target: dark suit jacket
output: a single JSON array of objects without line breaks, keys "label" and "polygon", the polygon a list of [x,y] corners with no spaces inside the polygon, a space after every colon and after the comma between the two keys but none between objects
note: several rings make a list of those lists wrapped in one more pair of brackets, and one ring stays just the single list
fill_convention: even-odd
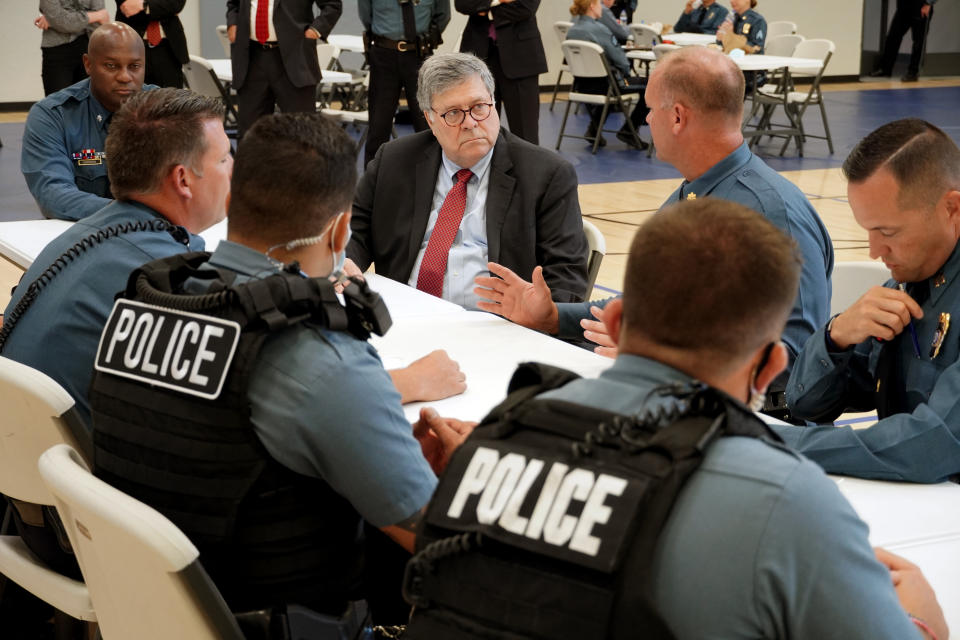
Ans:
[{"label": "dark suit jacket", "polygon": [[518,0],[489,9],[490,0],[455,0],[455,10],[469,16],[462,38],[460,51],[472,53],[486,61],[489,47],[489,17],[485,14],[492,10],[496,32],[500,62],[505,76],[511,80],[545,73],[548,68],[540,33],[537,26],[536,13],[541,0]]},{"label": "dark suit jacket", "polygon": [[[542,265],[544,276],[555,301],[580,301],[585,296],[588,249],[583,231],[577,191],[577,178],[573,167],[557,154],[526,142],[501,128],[491,161],[486,211],[488,258],[509,268],[525,279],[529,279],[535,266]],[[346,254],[363,270],[375,263],[377,273],[402,282],[408,281],[425,235],[441,160],[441,149],[430,130],[398,139],[382,146],[359,182],[353,206],[352,235]]]},{"label": "dark suit jacket", "polygon": [[184,31],[178,15],[184,7],[186,0],[149,0],[149,14],[143,11],[130,17],[125,17],[119,8],[126,0],[118,0],[118,6],[116,20],[127,24],[143,37],[149,22],[155,20],[159,21],[176,59],[183,65],[190,61]]},{"label": "dark suit jacket", "polygon": [[[274,0],[274,23],[283,64],[290,82],[297,87],[304,87],[320,83],[321,75],[316,48],[317,41],[306,38],[304,34],[307,28],[313,27],[323,39],[327,38],[341,15],[342,9],[341,0]],[[227,0],[227,26],[237,26],[236,39],[231,46],[233,81],[234,88],[241,88],[246,77],[249,62],[250,20],[250,0]],[[314,3],[321,11],[314,19],[313,10]]]}]

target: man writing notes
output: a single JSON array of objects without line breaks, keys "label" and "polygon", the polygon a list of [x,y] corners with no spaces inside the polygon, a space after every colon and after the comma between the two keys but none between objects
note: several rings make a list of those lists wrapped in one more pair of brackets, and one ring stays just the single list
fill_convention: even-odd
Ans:
[{"label": "man writing notes", "polygon": [[585,292],[587,248],[578,201],[576,175],[572,166],[557,154],[528,143],[501,129],[494,104],[494,81],[486,65],[473,55],[438,54],[425,61],[419,73],[418,100],[431,131],[410,135],[382,146],[359,182],[354,201],[352,226],[353,236],[347,254],[363,271],[374,262],[377,273],[472,309],[478,307],[473,288],[474,277],[487,273],[487,261],[495,261],[527,273],[539,263],[557,301],[582,301]]},{"label": "man writing notes", "polygon": [[794,416],[829,423],[845,410],[864,411],[876,409],[880,421],[865,430],[831,426],[780,428],[783,439],[830,472],[892,480],[938,482],[960,473],[960,331],[951,325],[951,315],[960,311],[960,148],[940,129],[920,119],[907,119],[888,123],[868,135],[851,153],[844,164],[849,200],[855,219],[868,233],[871,258],[882,258],[893,278],[884,287],[873,287],[848,309],[823,324],[804,346],[787,387],[787,400]]}]

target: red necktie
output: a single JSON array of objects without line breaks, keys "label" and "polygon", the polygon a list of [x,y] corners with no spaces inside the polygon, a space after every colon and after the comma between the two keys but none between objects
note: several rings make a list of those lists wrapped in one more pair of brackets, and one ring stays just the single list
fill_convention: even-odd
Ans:
[{"label": "red necktie", "polygon": [[255,30],[255,35],[258,42],[262,44],[267,42],[269,38],[269,26],[268,22],[269,14],[269,3],[273,0],[259,0],[257,6]]},{"label": "red necktie", "polygon": [[442,297],[443,281],[446,269],[449,251],[465,211],[467,183],[473,175],[469,169],[462,169],[455,174],[456,181],[445,198],[440,210],[421,262],[416,288],[437,297]]},{"label": "red necktie", "polygon": [[149,22],[146,29],[146,38],[151,47],[155,47],[159,45],[162,39],[159,21],[154,20]]}]

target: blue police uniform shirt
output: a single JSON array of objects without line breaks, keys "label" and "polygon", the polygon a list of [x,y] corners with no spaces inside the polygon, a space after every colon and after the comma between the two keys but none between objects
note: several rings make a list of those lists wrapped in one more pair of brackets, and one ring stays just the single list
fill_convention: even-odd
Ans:
[{"label": "blue police uniform shirt", "polygon": [[[204,240],[179,227],[177,240],[167,231],[140,231],[121,234],[83,249],[75,259],[67,260],[62,268],[41,290],[37,298],[18,322],[3,348],[2,355],[37,369],[54,379],[74,398],[79,413],[90,426],[88,392],[101,333],[114,303],[114,296],[126,287],[128,277],[135,268],[147,262],[190,250],[198,251],[204,248]],[[10,321],[12,311],[31,283],[71,247],[87,236],[117,225],[148,223],[161,217],[150,208],[135,202],[112,201],[105,208],[73,225],[44,248],[28,270],[17,287],[5,312],[5,320]]]},{"label": "blue police uniform shirt", "polygon": [[[831,472],[877,479],[922,482],[938,482],[960,473],[960,329],[952,324],[960,321],[960,248],[956,248],[939,273],[924,282],[930,297],[920,303],[925,317],[913,320],[920,348],[919,359],[908,329],[903,330],[888,346],[872,338],[844,351],[834,351],[827,347],[825,325],[810,339],[797,360],[786,389],[787,402],[794,416],[821,421],[833,420],[846,409],[865,411],[876,408],[878,378],[885,389],[891,413],[868,428],[855,430],[848,426],[775,427],[786,442]],[[942,313],[957,314],[946,332],[938,355],[931,357],[931,348]],[[887,375],[878,370],[881,349],[890,349],[895,365]],[[895,287],[892,279],[884,286]]]},{"label": "blue police uniform shirt", "polygon": [[690,14],[682,13],[673,28],[675,33],[699,33],[714,34],[727,17],[729,10],[715,1],[710,7],[701,6],[692,10]]},{"label": "blue police uniform shirt", "polygon": [[629,75],[630,65],[624,50],[620,47],[611,31],[602,23],[587,15],[573,16],[573,24],[567,33],[566,40],[581,40],[594,43],[602,47],[609,63],[623,75]]},{"label": "blue police uniform shirt", "polygon": [[[29,189],[43,214],[49,218],[76,220],[87,217],[107,205],[112,199],[108,181],[105,148],[108,126],[112,114],[92,96],[89,78],[52,94],[34,104],[29,111],[22,140],[21,169]],[[144,90],[156,88],[152,85],[144,85]]]},{"label": "blue police uniform shirt", "polygon": [[[358,0],[358,13],[365,30],[374,34],[393,40],[405,40],[402,9],[397,0]],[[442,33],[449,22],[451,17],[450,0],[421,0],[413,5],[417,35],[426,32],[431,22],[434,22]]]},{"label": "blue police uniform shirt", "polygon": [[764,50],[767,28],[767,24],[765,18],[753,9],[750,9],[741,15],[735,14],[733,20],[733,32],[745,36],[747,40],[747,44],[751,46],[759,47],[756,53],[762,54]]},{"label": "blue police uniform shirt", "polygon": [[[248,391],[254,428],[271,457],[300,474],[323,479],[374,526],[381,527],[397,524],[419,511],[429,501],[437,481],[403,412],[399,395],[373,346],[345,332],[332,331],[308,321],[268,337],[258,355]],[[280,269],[260,252],[229,241],[220,242],[208,264],[238,273],[236,282],[267,277]]]},{"label": "blue police uniform shirt", "polygon": [[[729,155],[692,182],[685,181],[661,206],[666,206],[692,196],[699,198],[709,196],[739,203],[762,214],[773,224],[796,241],[803,259],[798,295],[782,336],[792,363],[809,337],[828,320],[832,287],[830,278],[835,260],[831,239],[819,216],[802,192],[792,183],[772,169],[750,151],[745,141]],[[558,303],[560,338],[582,337],[581,318],[593,318],[588,309],[598,302]]]},{"label": "blue police uniform shirt", "polygon": [[[899,603],[887,569],[877,561],[868,540],[868,529],[836,487],[818,466],[782,445],[747,437],[723,437],[710,446],[703,461],[684,486],[661,533],[652,565],[652,590],[655,605],[678,640],[780,638],[915,638],[918,634]],[[596,379],[579,379],[543,396],[626,414],[643,412],[674,400],[651,393],[658,385],[690,383],[689,376],[664,364],[639,356],[620,354],[612,366]]]}]

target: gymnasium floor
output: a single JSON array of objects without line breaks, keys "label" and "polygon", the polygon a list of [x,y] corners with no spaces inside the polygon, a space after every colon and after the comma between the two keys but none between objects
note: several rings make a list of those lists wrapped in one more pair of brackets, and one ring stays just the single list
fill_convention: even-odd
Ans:
[{"label": "gymnasium floor", "polygon": [[[960,78],[937,78],[906,86],[896,81],[869,82],[827,86],[824,94],[836,153],[830,155],[824,141],[812,140],[805,145],[804,158],[799,158],[792,144],[782,159],[778,154],[781,140],[765,141],[755,150],[772,166],[801,188],[823,219],[832,237],[837,260],[867,260],[866,235],[854,222],[846,200],[846,187],[838,167],[859,139],[884,122],[904,117],[921,117],[935,123],[960,143]],[[577,168],[582,213],[602,230],[607,242],[607,255],[603,262],[594,295],[599,298],[620,291],[628,246],[636,227],[652,214],[681,181],[673,167],[624,146],[611,134],[607,134],[608,145],[593,156],[584,140],[565,139],[559,151]],[[0,220],[41,218],[19,172],[19,154],[25,113],[0,114],[0,199]],[[541,109],[541,145],[554,148],[566,103],[559,100],[552,112],[549,108],[550,93],[543,94]],[[20,270],[0,259],[0,305],[6,306],[11,286],[19,280]],[[589,121],[584,112],[569,115],[568,131],[580,135]],[[815,106],[806,114],[805,124],[812,133],[823,133]],[[616,114],[609,121],[609,128],[619,128],[621,116]],[[650,139],[646,126],[640,130],[641,138]]]}]

